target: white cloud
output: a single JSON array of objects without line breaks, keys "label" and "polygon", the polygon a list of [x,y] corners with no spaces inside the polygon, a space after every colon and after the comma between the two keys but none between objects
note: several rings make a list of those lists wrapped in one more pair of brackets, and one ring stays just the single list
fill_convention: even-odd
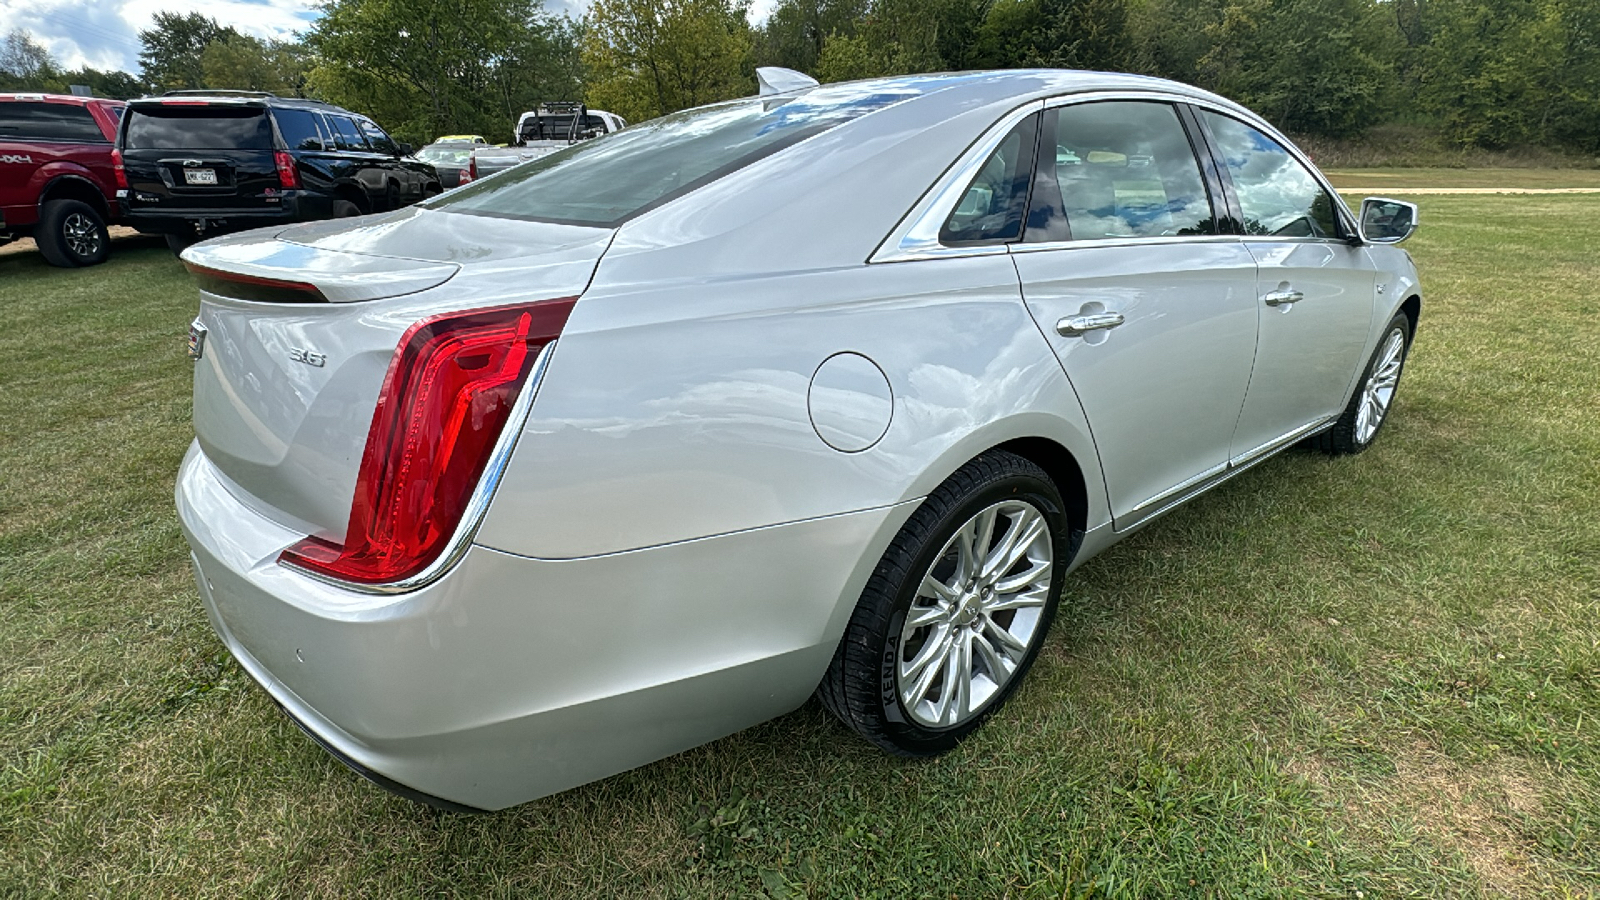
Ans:
[{"label": "white cloud", "polygon": [[[86,65],[102,69],[117,69],[138,73],[139,31],[149,28],[157,11],[199,12],[237,30],[261,38],[285,39],[307,28],[320,14],[316,0],[0,0],[0,35],[19,27],[28,31],[65,67],[74,68]],[[591,0],[543,0],[549,12],[582,16]],[[754,0],[749,12],[752,23],[764,22],[778,0]]]}]

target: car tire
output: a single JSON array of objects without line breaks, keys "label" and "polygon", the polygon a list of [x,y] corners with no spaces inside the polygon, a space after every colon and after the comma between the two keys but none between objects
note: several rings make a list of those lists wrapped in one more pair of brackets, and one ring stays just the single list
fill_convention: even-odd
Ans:
[{"label": "car tire", "polygon": [[332,216],[335,218],[343,218],[360,216],[362,214],[360,208],[354,203],[350,201],[342,199],[335,199],[332,204]]},{"label": "car tire", "polygon": [[93,206],[77,200],[60,199],[46,202],[43,206],[40,220],[34,231],[35,242],[46,261],[52,265],[66,268],[88,266],[102,263],[109,255],[109,236],[103,217]]},{"label": "car tire", "polygon": [[385,210],[392,211],[400,209],[402,205],[401,201],[400,188],[396,182],[391,181],[387,184],[385,199]]},{"label": "car tire", "polygon": [[1372,356],[1363,371],[1361,379],[1346,408],[1332,428],[1313,439],[1313,446],[1332,455],[1348,455],[1362,452],[1371,445],[1388,418],[1408,354],[1411,342],[1411,322],[1403,313],[1395,316],[1387,325]]},{"label": "car tire", "polygon": [[[1070,556],[1069,529],[1060,491],[1044,471],[1029,460],[1005,451],[992,451],[966,464],[928,496],[897,534],[871,576],[817,693],[822,705],[867,740],[899,756],[935,756],[953,748],[999,708],[1022,681],[1038,653],[1054,615]],[[1008,561],[990,569],[980,561],[990,556]],[[987,540],[983,553],[972,554],[964,548]]]},{"label": "car tire", "polygon": [[200,240],[199,236],[191,231],[183,234],[167,233],[163,235],[169,249],[176,255]]}]

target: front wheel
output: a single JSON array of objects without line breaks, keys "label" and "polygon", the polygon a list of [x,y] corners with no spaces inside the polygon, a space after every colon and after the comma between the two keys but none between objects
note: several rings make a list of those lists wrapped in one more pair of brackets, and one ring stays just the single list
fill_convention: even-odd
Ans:
[{"label": "front wheel", "polygon": [[929,496],[892,542],[867,585],[817,694],[826,708],[868,740],[901,756],[932,756],[952,749],[1004,703],[1031,667],[1053,618],[1068,561],[1068,526],[1060,493],[1046,473],[1032,462],[1008,452],[994,451],[969,462]]},{"label": "front wheel", "polygon": [[103,218],[95,208],[78,200],[62,199],[45,202],[34,236],[37,246],[49,264],[60,267],[77,267],[93,265],[103,262],[109,253],[109,235]]},{"label": "front wheel", "polygon": [[1339,455],[1360,453],[1371,445],[1387,418],[1395,396],[1410,346],[1411,334],[1410,320],[1402,313],[1395,316],[1388,325],[1364,371],[1360,383],[1346,408],[1333,427],[1315,439],[1315,445],[1327,453]]}]

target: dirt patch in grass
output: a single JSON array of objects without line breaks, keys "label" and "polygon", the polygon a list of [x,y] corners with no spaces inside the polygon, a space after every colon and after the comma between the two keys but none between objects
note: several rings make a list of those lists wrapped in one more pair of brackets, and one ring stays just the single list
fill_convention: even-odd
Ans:
[{"label": "dirt patch in grass", "polygon": [[1410,833],[1422,838],[1447,857],[1457,856],[1488,893],[1497,896],[1547,896],[1551,886],[1540,870],[1534,845],[1519,833],[1518,822],[1545,814],[1544,790],[1537,775],[1503,757],[1489,763],[1463,764],[1420,741],[1393,754],[1394,774],[1376,779],[1344,772],[1335,764],[1314,753],[1296,757],[1284,767],[1288,773],[1306,782],[1381,852]]}]

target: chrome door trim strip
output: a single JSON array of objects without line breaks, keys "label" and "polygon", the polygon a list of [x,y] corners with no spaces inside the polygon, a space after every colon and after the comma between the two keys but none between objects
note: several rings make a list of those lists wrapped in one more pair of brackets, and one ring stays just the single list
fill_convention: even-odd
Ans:
[{"label": "chrome door trim strip", "polygon": [[1140,516],[1149,509],[1162,504],[1170,498],[1186,494],[1205,483],[1209,482],[1226,473],[1229,463],[1222,463],[1204,471],[1138,504],[1129,512],[1128,516]]},{"label": "chrome door trim strip", "polygon": [[1299,441],[1331,428],[1336,423],[1336,417],[1327,417],[1308,424],[1233,458],[1228,462],[1212,468],[1140,504],[1124,516],[1113,518],[1113,532],[1121,533],[1142,525],[1235,477]]},{"label": "chrome door trim strip", "polygon": [[1232,458],[1229,463],[1230,467],[1237,467],[1250,464],[1267,455],[1332,426],[1335,420],[1334,416],[1328,416],[1310,423],[1240,454]]}]

